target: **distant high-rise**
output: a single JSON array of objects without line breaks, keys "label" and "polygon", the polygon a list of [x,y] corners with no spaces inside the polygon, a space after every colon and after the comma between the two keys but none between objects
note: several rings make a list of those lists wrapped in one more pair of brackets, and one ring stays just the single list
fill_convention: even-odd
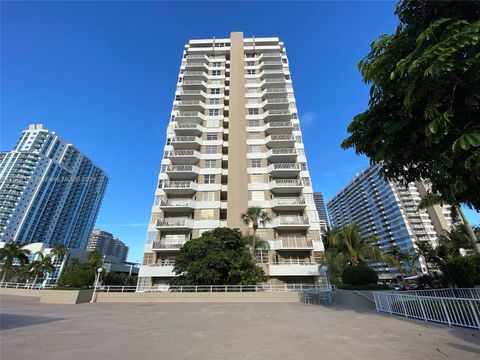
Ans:
[{"label": "distant high-rise", "polygon": [[323,254],[320,227],[316,211],[290,72],[285,46],[278,38],[244,38],[242,33],[232,33],[230,38],[192,40],[185,46],[163,154],[162,166],[158,181],[142,266],[139,275],[139,284],[149,286],[165,285],[174,275],[172,271],[176,255],[185,242],[217,227],[240,228],[245,234],[248,230],[240,217],[250,206],[264,207],[273,221],[257,231],[257,235],[270,243],[270,250],[258,250],[257,259],[273,284],[294,283],[319,283],[319,267]]},{"label": "distant high-rise", "polygon": [[99,229],[94,229],[91,235],[87,248],[88,251],[98,251],[102,255],[106,256],[105,261],[114,263],[121,264],[125,263],[127,258],[129,248],[121,241],[113,237],[113,234]]},{"label": "distant high-rise", "polygon": [[60,138],[57,134],[46,129],[41,124],[36,124],[23,131],[20,138],[12,151],[0,153],[0,241],[30,243],[44,242],[48,248],[58,244],[63,244],[72,249],[85,249],[99,210],[108,181],[106,174],[71,144]]},{"label": "distant high-rise", "polygon": [[326,231],[328,224],[327,212],[325,206],[323,196],[324,195],[320,192],[314,192],[313,195],[314,200],[317,212],[319,217],[321,228],[325,231]]},{"label": "distant high-rise", "polygon": [[[384,180],[379,173],[381,169],[381,165],[376,165],[355,176],[347,187],[340,191],[327,205],[329,215],[332,227],[340,227],[353,223],[359,224],[362,236],[375,235],[377,243],[384,251],[388,251],[394,246],[405,252],[415,248],[415,241],[427,241],[436,247],[438,236],[452,229],[451,207],[447,205],[443,206],[436,205],[426,209],[418,209],[422,197],[427,192],[426,185],[420,182],[412,183],[406,187],[398,183]],[[393,278],[399,274],[397,268],[377,264],[373,266],[381,278],[386,279]],[[424,260],[420,259],[416,266],[419,273],[426,272]],[[406,268],[411,267],[410,263],[405,265]]]}]

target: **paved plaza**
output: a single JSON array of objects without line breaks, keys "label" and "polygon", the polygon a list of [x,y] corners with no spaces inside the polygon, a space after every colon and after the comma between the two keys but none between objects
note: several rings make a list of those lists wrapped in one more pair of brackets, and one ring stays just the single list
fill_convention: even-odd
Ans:
[{"label": "paved plaza", "polygon": [[107,304],[57,305],[40,303],[34,298],[1,296],[1,331],[0,356],[2,360],[130,359],[134,360],[233,359],[324,359],[328,360],[415,359],[429,360],[438,359],[480,359],[480,331],[456,328],[403,319],[365,310],[354,310],[334,305],[330,307],[307,305],[296,303],[244,303],[124,304]]}]

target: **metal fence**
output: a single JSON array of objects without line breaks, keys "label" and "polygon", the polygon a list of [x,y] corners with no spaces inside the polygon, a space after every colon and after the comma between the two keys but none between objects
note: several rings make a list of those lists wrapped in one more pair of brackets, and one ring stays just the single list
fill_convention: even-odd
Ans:
[{"label": "metal fence", "polygon": [[[441,289],[425,291],[389,292],[390,291],[373,292],[376,307],[377,311],[380,311],[412,318],[458,326],[480,329],[480,298],[473,296],[478,296],[478,289]],[[456,290],[456,292],[450,292],[447,290]],[[448,295],[463,295],[464,297]]]},{"label": "metal fence", "polygon": [[54,287],[54,285],[50,284],[34,284],[24,283],[4,282],[0,282],[0,288],[7,288],[24,289],[39,290],[43,290],[50,289]]},{"label": "metal fence", "polygon": [[302,292],[306,290],[330,290],[325,286],[321,285],[299,284],[271,285],[266,284],[262,285],[200,285],[178,286],[161,285],[153,286],[100,286],[96,291],[105,292],[167,292],[186,293],[215,292]]}]

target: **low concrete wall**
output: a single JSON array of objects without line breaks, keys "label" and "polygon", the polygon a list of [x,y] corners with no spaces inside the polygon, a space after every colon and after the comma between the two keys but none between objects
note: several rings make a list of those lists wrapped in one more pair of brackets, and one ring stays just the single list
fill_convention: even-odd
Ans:
[{"label": "low concrete wall", "polygon": [[140,302],[144,303],[148,302],[163,303],[190,303],[194,302],[198,303],[241,302],[251,302],[255,303],[264,302],[300,302],[299,294],[294,292],[231,292],[223,293],[219,292],[183,293],[164,292],[144,293],[113,293],[99,292],[97,295],[97,302],[105,303],[120,302]]},{"label": "low concrete wall", "polygon": [[44,303],[65,304],[76,304],[89,302],[92,296],[93,290],[38,290],[24,289],[4,288],[0,288],[0,295],[6,295],[23,296],[40,298],[40,302]]},{"label": "low concrete wall", "polygon": [[375,310],[375,303],[373,298],[372,291],[360,290],[362,291],[336,289],[333,293],[333,301],[339,304],[348,306],[357,307],[367,308]]}]

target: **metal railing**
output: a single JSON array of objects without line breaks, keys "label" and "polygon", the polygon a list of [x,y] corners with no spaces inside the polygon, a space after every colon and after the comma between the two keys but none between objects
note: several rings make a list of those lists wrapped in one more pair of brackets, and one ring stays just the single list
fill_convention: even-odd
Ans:
[{"label": "metal railing", "polygon": [[294,187],[302,186],[302,184],[301,180],[295,179],[276,179],[272,182],[276,186],[296,186]]},{"label": "metal railing", "polygon": [[277,122],[272,122],[268,123],[268,127],[272,128],[287,127],[292,127],[292,125],[290,121],[275,121]]},{"label": "metal railing", "polygon": [[[443,294],[440,296],[429,296],[420,291],[413,292],[409,291],[405,292],[373,292],[376,309],[379,311],[402,316],[409,318],[421,319],[425,321],[437,322],[451,325],[480,329],[480,300],[476,298],[450,297],[445,296],[453,289],[441,289],[439,290],[430,290],[437,294]],[[470,295],[475,294],[475,292],[466,291],[465,294]],[[454,289],[456,290],[471,290],[469,289]]]},{"label": "metal railing", "polygon": [[156,225],[157,227],[161,226],[162,227],[184,227],[188,225],[191,220],[190,218],[166,218],[162,219],[158,219]]},{"label": "metal railing", "polygon": [[305,205],[306,203],[304,198],[302,197],[276,197],[272,200],[278,205]]},{"label": "metal railing", "polygon": [[297,149],[293,148],[275,148],[277,149],[272,149],[268,151],[273,155],[297,155]]},{"label": "metal railing", "polygon": [[[186,241],[178,243],[166,243],[162,241],[157,241],[152,243],[152,249],[179,249],[184,245]],[[167,264],[170,265],[174,265],[174,263],[172,264]]]},{"label": "metal railing", "polygon": [[195,155],[199,155],[199,153],[197,151],[193,150],[174,150],[169,152],[170,157],[179,156],[185,156],[190,157]]},{"label": "metal railing", "polygon": [[299,163],[275,163],[271,165],[270,165],[272,169],[277,170],[301,170],[301,167]]},{"label": "metal railing", "polygon": [[167,181],[163,183],[163,188],[186,188],[184,189],[193,188],[196,184],[196,183],[192,181]]},{"label": "metal railing", "polygon": [[172,142],[189,142],[200,141],[200,138],[195,136],[177,136],[172,138]]},{"label": "metal railing", "polygon": [[148,286],[103,286],[98,288],[97,291],[102,292],[164,292],[187,293],[196,293],[207,292],[211,293],[218,292],[222,293],[229,292],[301,292],[309,290],[326,291],[331,291],[331,288],[323,285],[297,284],[273,285],[263,284],[265,285],[199,285],[177,286],[171,286],[164,284],[166,285]]},{"label": "metal railing", "polygon": [[38,290],[42,290],[51,289],[55,287],[55,285],[51,284],[44,284],[46,285],[40,284],[25,283],[7,282],[0,282],[0,288],[6,288],[23,289]]},{"label": "metal railing", "polygon": [[271,135],[268,137],[267,138],[267,143],[270,139],[270,141],[283,141],[288,140],[286,141],[291,141],[295,140],[294,136],[292,135],[280,134],[282,135]]},{"label": "metal railing", "polygon": [[313,242],[311,239],[301,238],[292,238],[288,239],[281,239],[281,244],[282,248],[313,248]]},{"label": "metal railing", "polygon": [[198,167],[191,165],[169,165],[166,167],[166,171],[169,172],[193,172],[199,169],[198,168]]},{"label": "metal railing", "polygon": [[186,199],[175,199],[161,200],[161,206],[181,207],[192,205],[193,207],[193,202],[195,201],[189,198],[184,198]]},{"label": "metal railing", "polygon": [[407,292],[409,295],[424,296],[445,297],[458,298],[464,298],[475,299],[480,300],[480,288],[445,288],[443,289],[438,289],[416,290],[412,290]]},{"label": "metal railing", "polygon": [[289,110],[283,110],[279,109],[275,110],[269,110],[265,113],[268,115],[289,115],[291,114]]}]

